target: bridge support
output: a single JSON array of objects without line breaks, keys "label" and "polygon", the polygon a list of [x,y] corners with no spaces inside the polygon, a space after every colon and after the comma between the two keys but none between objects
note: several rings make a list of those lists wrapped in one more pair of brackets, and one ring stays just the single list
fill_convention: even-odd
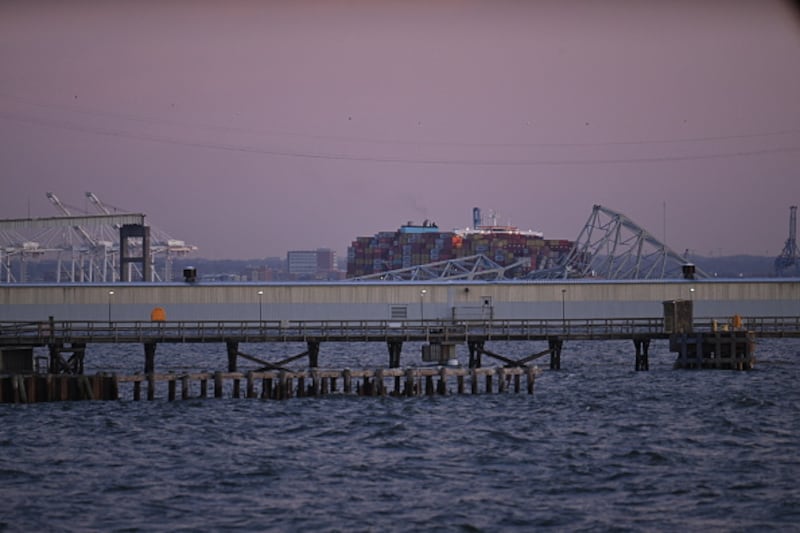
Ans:
[{"label": "bridge support", "polygon": [[481,358],[484,348],[484,341],[468,341],[469,357],[469,368],[480,368],[482,363]]},{"label": "bridge support", "polygon": [[648,354],[650,342],[650,338],[633,338],[636,353],[635,358],[635,371],[645,371],[649,370],[649,356]]},{"label": "bridge support", "polygon": [[145,362],[144,369],[145,374],[150,374],[154,373],[155,361],[156,343],[144,343],[145,358]]},{"label": "bridge support", "polygon": [[563,344],[563,339],[556,337],[548,338],[548,343],[550,354],[550,370],[560,370],[561,366],[561,355]]},{"label": "bridge support", "polygon": [[391,340],[387,342],[389,354],[389,368],[400,368],[400,358],[403,344],[402,341],[397,341]]},{"label": "bridge support", "polygon": [[307,341],[307,351],[309,362],[309,368],[318,368],[318,361],[320,345],[320,341]]}]

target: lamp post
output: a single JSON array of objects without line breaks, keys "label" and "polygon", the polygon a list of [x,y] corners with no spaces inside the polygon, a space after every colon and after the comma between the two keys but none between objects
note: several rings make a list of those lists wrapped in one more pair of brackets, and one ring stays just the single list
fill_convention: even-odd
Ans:
[{"label": "lamp post", "polygon": [[565,313],[565,299],[566,289],[562,287],[561,292],[561,300],[562,322],[562,330],[566,330]]},{"label": "lamp post", "polygon": [[258,290],[257,295],[258,293],[259,301],[259,322],[263,322],[262,315],[262,304],[263,290]]},{"label": "lamp post", "polygon": [[112,297],[115,293],[114,290],[109,290],[108,293],[108,321],[110,324],[111,320],[111,303]]},{"label": "lamp post", "polygon": [[690,294],[690,300],[693,301],[694,297],[695,288],[693,287],[692,286],[689,290]]},{"label": "lamp post", "polygon": [[428,290],[424,289],[420,289],[420,317],[421,323],[424,323],[424,302],[423,304],[424,297]]}]

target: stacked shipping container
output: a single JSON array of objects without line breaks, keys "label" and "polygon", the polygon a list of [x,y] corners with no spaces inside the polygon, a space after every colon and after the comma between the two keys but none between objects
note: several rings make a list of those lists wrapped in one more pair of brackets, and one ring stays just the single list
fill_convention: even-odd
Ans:
[{"label": "stacked shipping container", "polygon": [[509,227],[497,228],[487,227],[481,230],[461,231],[440,231],[438,227],[426,223],[420,226],[408,224],[393,232],[380,232],[371,237],[357,237],[348,249],[347,277],[356,277],[436,262],[482,254],[504,267],[523,259],[530,259],[530,266],[521,267],[511,274],[521,277],[534,270],[552,267],[571,249],[573,242],[566,240],[546,240],[539,233],[521,231]]}]

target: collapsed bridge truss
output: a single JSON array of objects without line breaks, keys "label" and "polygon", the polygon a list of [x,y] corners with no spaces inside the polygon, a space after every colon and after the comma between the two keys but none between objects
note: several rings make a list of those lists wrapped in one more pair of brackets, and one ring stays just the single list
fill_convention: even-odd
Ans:
[{"label": "collapsed bridge truss", "polygon": [[[689,262],[623,214],[596,204],[588,220],[571,249],[558,264],[550,268],[530,271],[524,279],[598,278],[615,280],[632,279],[659,279],[682,278],[687,274],[684,270]],[[352,280],[416,281],[421,280],[492,280],[515,279],[514,274],[521,270],[516,267],[530,267],[530,259],[524,259],[507,266],[500,265],[484,255],[475,255],[467,257],[425,264],[358,277]],[[709,277],[704,271],[692,265],[690,271],[695,278]]]},{"label": "collapsed bridge truss", "polygon": [[[662,279],[681,278],[685,276],[684,268],[689,264],[686,258],[681,256],[626,216],[601,205],[595,205],[587,222],[576,240],[572,249],[556,267],[546,270],[533,272],[530,277],[540,279],[584,278],[591,277],[616,280],[629,279]],[[693,277],[702,278],[709,277],[704,271],[692,265],[691,270]]]}]

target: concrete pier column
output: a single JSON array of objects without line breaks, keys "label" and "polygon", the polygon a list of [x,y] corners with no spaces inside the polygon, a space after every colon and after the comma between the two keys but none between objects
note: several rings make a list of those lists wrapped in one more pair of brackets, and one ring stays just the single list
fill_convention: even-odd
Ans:
[{"label": "concrete pier column", "polygon": [[318,368],[318,361],[320,345],[320,341],[308,341],[307,346],[309,362],[309,368]]},{"label": "concrete pier column", "polygon": [[236,341],[227,341],[226,344],[227,349],[228,365],[228,372],[237,372],[238,348],[239,343]]},{"label": "concrete pier column", "polygon": [[560,370],[561,366],[561,355],[563,344],[563,339],[556,337],[552,337],[548,339],[548,344],[550,351],[550,370]]},{"label": "concrete pier column", "polygon": [[635,371],[645,371],[649,370],[649,350],[650,338],[634,338],[633,340],[635,348]]},{"label": "concrete pier column", "polygon": [[144,369],[145,374],[150,374],[154,372],[154,365],[156,348],[157,344],[155,343],[144,343],[145,358],[145,362]]},{"label": "concrete pier column", "polygon": [[400,368],[400,359],[402,348],[402,341],[395,341],[389,340],[387,343],[389,354],[389,368]]}]

